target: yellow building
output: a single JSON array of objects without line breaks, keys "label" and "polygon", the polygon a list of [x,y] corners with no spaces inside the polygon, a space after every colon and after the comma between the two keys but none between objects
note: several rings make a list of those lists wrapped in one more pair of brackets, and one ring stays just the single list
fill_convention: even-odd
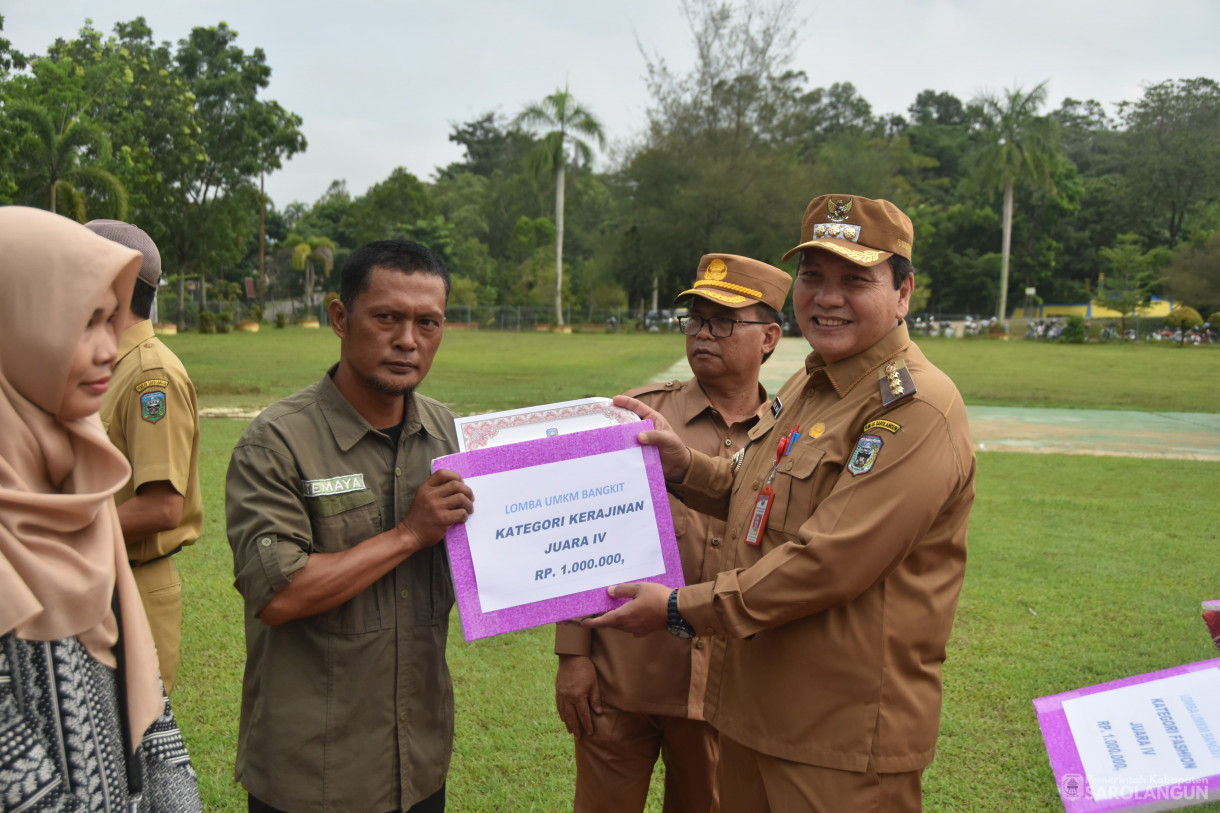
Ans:
[{"label": "yellow building", "polygon": [[[1080,316],[1087,319],[1118,319],[1124,315],[1115,310],[1099,305],[1095,301],[1082,304],[1044,304],[1028,309],[1021,307],[1014,309],[1013,318],[1039,319],[1053,317]],[[1153,296],[1146,306],[1138,308],[1138,318],[1165,318],[1174,306],[1174,301]],[[1126,315],[1131,318],[1137,315],[1133,313]]]}]

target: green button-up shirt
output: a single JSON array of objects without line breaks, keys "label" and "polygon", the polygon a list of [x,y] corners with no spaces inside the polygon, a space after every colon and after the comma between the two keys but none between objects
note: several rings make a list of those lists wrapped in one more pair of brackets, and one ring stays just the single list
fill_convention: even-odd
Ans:
[{"label": "green button-up shirt", "polygon": [[235,777],[256,797],[276,807],[297,812],[404,810],[440,789],[450,764],[453,734],[453,691],[444,653],[453,594],[447,558],[441,545],[417,552],[352,599],[336,608],[272,628],[256,616],[314,552],[339,553],[393,527],[404,517],[420,484],[429,476],[431,460],[458,450],[452,411],[420,394],[407,397],[405,424],[398,445],[369,425],[335,388],[332,369],[318,383],[271,406],[250,424],[234,450],[226,481],[227,530],[234,557],[235,585],[245,600],[246,659]]}]

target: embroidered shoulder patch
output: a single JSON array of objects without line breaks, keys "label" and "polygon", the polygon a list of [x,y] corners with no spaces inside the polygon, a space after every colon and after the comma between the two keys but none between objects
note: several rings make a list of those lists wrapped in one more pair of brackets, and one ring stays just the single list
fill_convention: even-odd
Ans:
[{"label": "embroidered shoulder patch", "polygon": [[855,476],[869,472],[873,467],[883,443],[882,439],[875,435],[863,435],[859,440],[849,459],[847,468]]},{"label": "embroidered shoulder patch", "polygon": [[883,429],[892,433],[896,433],[901,429],[901,425],[891,421],[882,419],[878,419],[867,423],[862,429],[866,433],[874,429]]},{"label": "embroidered shoulder patch", "polygon": [[364,473],[356,473],[328,478],[302,481],[302,494],[306,497],[315,497],[360,491],[365,489]]},{"label": "embroidered shoulder patch", "polygon": [[165,394],[161,391],[150,390],[140,396],[141,412],[141,418],[154,424],[165,417],[167,411]]}]

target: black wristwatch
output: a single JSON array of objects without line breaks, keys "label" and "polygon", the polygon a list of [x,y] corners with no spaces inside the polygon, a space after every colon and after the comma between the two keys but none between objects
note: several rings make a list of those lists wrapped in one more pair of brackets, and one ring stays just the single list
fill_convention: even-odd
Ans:
[{"label": "black wristwatch", "polygon": [[692,639],[695,634],[694,630],[682,617],[678,609],[678,590],[674,589],[670,594],[668,600],[668,606],[667,629],[670,634],[682,639]]}]

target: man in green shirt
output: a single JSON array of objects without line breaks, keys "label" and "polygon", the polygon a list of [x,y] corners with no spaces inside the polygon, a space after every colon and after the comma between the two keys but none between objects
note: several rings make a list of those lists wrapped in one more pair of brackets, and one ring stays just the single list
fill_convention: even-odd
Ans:
[{"label": "man in green shirt", "polygon": [[447,558],[439,543],[450,524],[464,522],[473,505],[471,491],[453,471],[430,472],[431,460],[457,450],[452,411],[413,391],[428,373],[441,340],[450,280],[443,262],[429,250],[406,240],[366,243],[343,266],[340,298],[330,304],[332,328],[341,340],[339,362],[317,383],[273,405],[252,422],[234,450],[226,482],[227,529],[235,564],[235,584],[245,600],[247,655],[235,776],[249,792],[250,810],[295,813],[350,811],[431,813],[444,810],[444,784],[453,745],[453,691],[444,655],[453,590]]}]

